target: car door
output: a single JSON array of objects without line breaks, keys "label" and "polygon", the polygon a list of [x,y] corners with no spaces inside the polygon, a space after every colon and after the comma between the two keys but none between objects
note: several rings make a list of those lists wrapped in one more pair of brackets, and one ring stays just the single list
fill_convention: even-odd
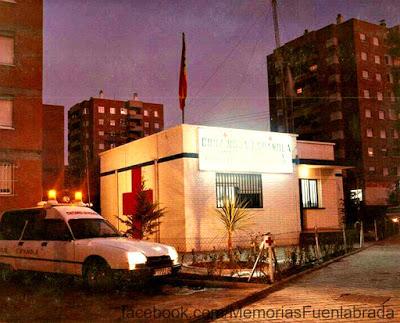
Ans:
[{"label": "car door", "polygon": [[50,258],[52,261],[50,268],[48,268],[51,272],[69,274],[75,274],[77,265],[75,262],[75,244],[70,231],[67,225],[63,219],[45,219],[45,229],[44,240],[42,242],[42,248],[46,248],[46,257]]}]

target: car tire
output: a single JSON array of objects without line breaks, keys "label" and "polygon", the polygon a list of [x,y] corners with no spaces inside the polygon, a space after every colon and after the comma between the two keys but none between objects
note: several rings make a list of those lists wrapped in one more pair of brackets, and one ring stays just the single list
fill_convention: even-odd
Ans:
[{"label": "car tire", "polygon": [[83,269],[83,277],[85,285],[89,290],[108,290],[113,286],[113,282],[111,269],[109,265],[105,261],[101,260],[92,260],[84,264]]}]

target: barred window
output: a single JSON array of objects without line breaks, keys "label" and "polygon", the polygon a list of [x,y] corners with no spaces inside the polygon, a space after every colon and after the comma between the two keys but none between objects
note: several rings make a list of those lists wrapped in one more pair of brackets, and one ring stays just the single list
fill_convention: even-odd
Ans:
[{"label": "barred window", "polygon": [[220,173],[216,173],[216,199],[218,208],[222,207],[225,199],[235,199],[247,202],[247,208],[263,208],[262,185],[262,181],[261,174],[242,174]]},{"label": "barred window", "polygon": [[9,195],[13,194],[14,185],[13,184],[13,164],[6,162],[0,162],[0,195]]},{"label": "barred window", "polygon": [[318,181],[315,179],[300,179],[301,195],[302,204],[302,208],[318,208],[319,206],[318,191]]}]

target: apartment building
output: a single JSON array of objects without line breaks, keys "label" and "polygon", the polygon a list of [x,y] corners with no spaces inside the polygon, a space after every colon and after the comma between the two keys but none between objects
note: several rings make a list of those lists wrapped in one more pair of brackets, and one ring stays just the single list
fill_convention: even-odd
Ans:
[{"label": "apartment building", "polygon": [[0,212],[6,209],[20,207],[30,207],[42,199],[42,150],[43,140],[42,127],[42,73],[43,39],[43,5],[42,0],[23,1],[1,0],[0,5]]},{"label": "apartment building", "polygon": [[164,124],[163,105],[159,104],[140,101],[136,93],[130,101],[106,99],[101,90],[98,97],[83,101],[70,108],[68,112],[68,159],[69,163],[68,170],[69,189],[81,189],[84,193],[84,198],[93,203],[96,209],[100,209],[99,198],[99,153],[107,150],[163,130]]},{"label": "apartment building", "polygon": [[400,179],[399,107],[400,99],[395,93],[399,90],[400,57],[396,55],[394,38],[400,34],[400,26],[388,27],[384,21],[376,24],[356,19],[343,21],[342,15],[338,15],[336,22],[316,31],[305,31],[303,35],[283,45],[267,57],[271,131],[292,132],[299,134],[299,139],[335,142],[335,158],[338,162],[352,165],[356,168],[346,172],[345,181],[346,191],[361,198],[364,205],[376,211],[387,205],[388,193]]}]

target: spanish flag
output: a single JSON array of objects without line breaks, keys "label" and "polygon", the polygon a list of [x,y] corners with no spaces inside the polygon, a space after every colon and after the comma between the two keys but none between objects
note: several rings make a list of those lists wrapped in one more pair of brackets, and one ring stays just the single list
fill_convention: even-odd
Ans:
[{"label": "spanish flag", "polygon": [[185,39],[185,35],[186,34],[182,33],[182,48],[181,63],[180,67],[179,88],[179,98],[180,108],[182,111],[182,123],[184,123],[184,114],[185,102],[187,95],[187,80],[186,59],[186,54]]}]

